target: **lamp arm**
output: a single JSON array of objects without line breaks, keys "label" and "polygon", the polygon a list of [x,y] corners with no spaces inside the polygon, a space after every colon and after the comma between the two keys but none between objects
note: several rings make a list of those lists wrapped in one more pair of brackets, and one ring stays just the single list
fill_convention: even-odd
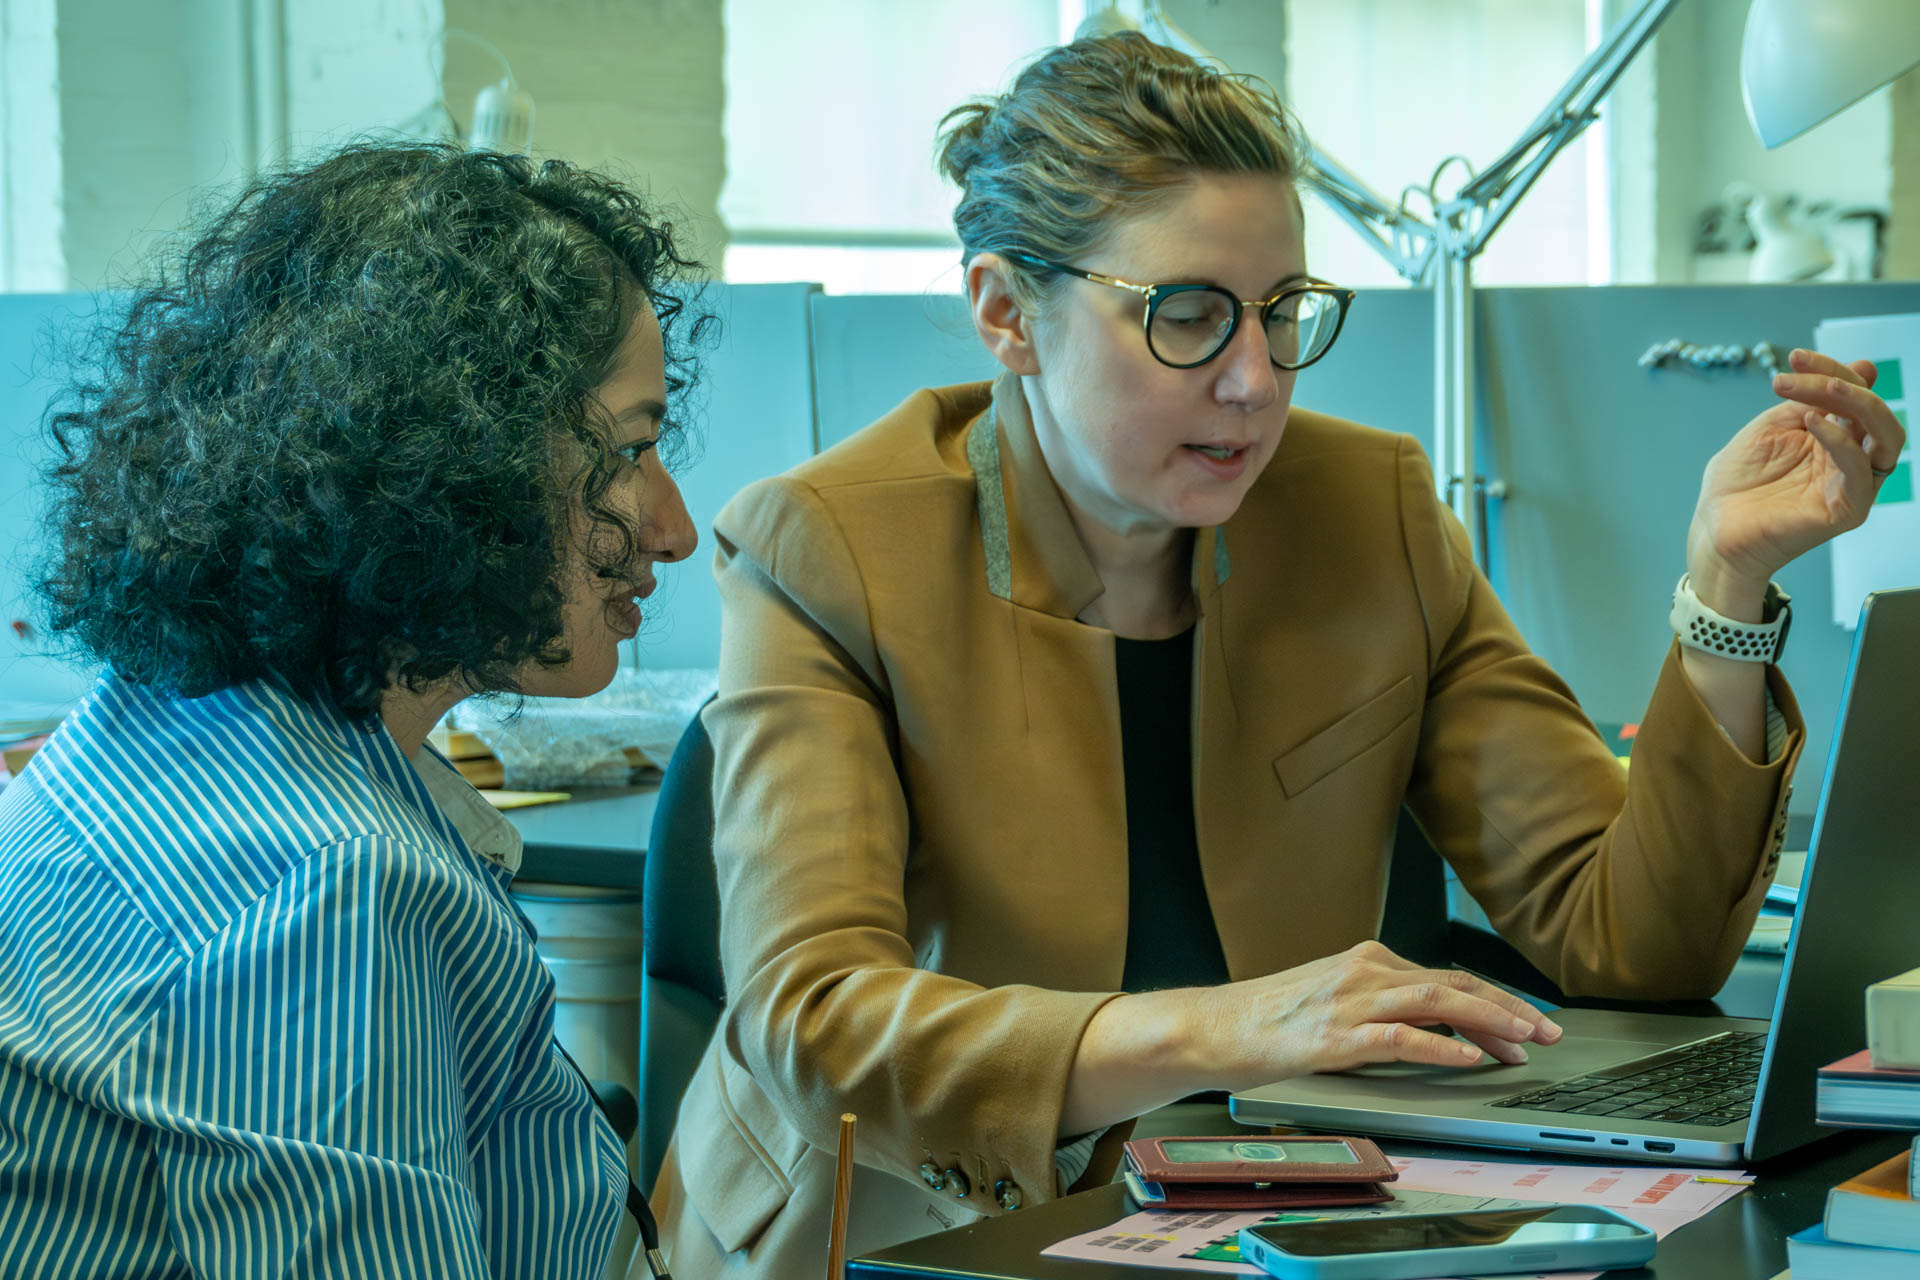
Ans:
[{"label": "lamp arm", "polygon": [[1465,187],[1457,199],[1442,206],[1445,213],[1464,212],[1463,206],[1485,209],[1485,217],[1470,230],[1464,241],[1464,251],[1468,257],[1477,256],[1553,160],[1598,116],[1594,113],[1578,117],[1570,117],[1543,138],[1518,173],[1504,175],[1490,197],[1469,191],[1479,183],[1479,177]]},{"label": "lamp arm", "polygon": [[1167,46],[1196,59],[1218,61],[1197,41],[1167,17],[1158,0],[1146,0],[1135,26],[1157,43]]},{"label": "lamp arm", "polygon": [[1500,198],[1521,170],[1537,177],[1537,168],[1529,154],[1543,143],[1549,143],[1549,160],[1598,117],[1598,105],[1680,0],[1645,0],[1640,9],[1623,21],[1592,51],[1507,152],[1491,163],[1459,191],[1459,196],[1486,205]]},{"label": "lamp arm", "polygon": [[1417,284],[1424,278],[1433,254],[1434,230],[1400,205],[1392,204],[1329,155],[1308,142],[1304,183],[1331,206],[1333,211],[1357,231],[1400,275]]}]

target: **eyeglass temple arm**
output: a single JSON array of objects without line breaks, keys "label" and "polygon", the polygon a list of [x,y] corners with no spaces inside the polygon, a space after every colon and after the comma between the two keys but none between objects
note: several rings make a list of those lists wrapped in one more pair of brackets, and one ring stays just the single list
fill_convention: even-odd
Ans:
[{"label": "eyeglass temple arm", "polygon": [[1134,292],[1144,297],[1150,296],[1157,286],[1142,285],[1104,274],[1076,269],[1069,269],[1073,274],[1077,274],[1090,281],[1124,289]]}]

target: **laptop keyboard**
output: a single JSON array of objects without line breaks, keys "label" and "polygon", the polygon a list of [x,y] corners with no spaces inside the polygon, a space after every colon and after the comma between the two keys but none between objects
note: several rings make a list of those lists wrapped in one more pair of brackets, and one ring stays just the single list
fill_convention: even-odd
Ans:
[{"label": "laptop keyboard", "polygon": [[1767,1034],[1730,1032],[1662,1053],[1504,1098],[1490,1105],[1570,1114],[1714,1126],[1746,1120],[1750,1114]]}]

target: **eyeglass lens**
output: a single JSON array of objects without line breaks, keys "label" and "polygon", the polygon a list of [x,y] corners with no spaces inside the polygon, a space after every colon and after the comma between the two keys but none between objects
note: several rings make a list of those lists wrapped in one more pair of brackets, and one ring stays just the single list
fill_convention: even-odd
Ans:
[{"label": "eyeglass lens", "polygon": [[[1148,340],[1156,357],[1169,365],[1184,366],[1200,364],[1216,355],[1231,337],[1241,302],[1223,290],[1193,287],[1161,296],[1148,326]],[[1330,345],[1339,327],[1341,301],[1337,295],[1303,290],[1286,296],[1268,309],[1264,318],[1272,361],[1286,368],[1298,367],[1317,359]]]}]

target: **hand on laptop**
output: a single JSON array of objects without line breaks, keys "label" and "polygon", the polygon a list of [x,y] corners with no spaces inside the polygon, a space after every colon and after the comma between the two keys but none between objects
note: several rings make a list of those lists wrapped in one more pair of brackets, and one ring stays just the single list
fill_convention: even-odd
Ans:
[{"label": "hand on laptop", "polygon": [[[1551,1044],[1561,1037],[1560,1027],[1525,1001],[1463,971],[1421,968],[1370,940],[1340,953],[1269,976],[1209,988],[1154,991],[1117,997],[1104,1005],[1087,1025],[1069,1073],[1059,1129],[1064,1138],[1130,1118],[1198,1091],[1247,1089],[1314,1072],[1337,1071],[1371,1063],[1402,1061],[1464,1067],[1480,1061],[1482,1048],[1504,1063],[1525,1061],[1524,1042]],[[1444,1026],[1473,1042],[1469,1045],[1423,1028]]]},{"label": "hand on laptop", "polygon": [[[1482,1050],[1506,1064],[1526,1061],[1525,1042],[1552,1044],[1561,1034],[1557,1024],[1523,1000],[1461,970],[1422,968],[1371,940],[1340,953],[1280,973],[1208,990],[1202,997],[1205,1012],[1218,1028],[1220,1060],[1230,1078],[1223,1085],[1237,1090],[1311,1072],[1343,1070],[1370,1063],[1398,1061],[1463,1067],[1479,1062]],[[1471,1045],[1422,1028],[1446,1024]]]}]

